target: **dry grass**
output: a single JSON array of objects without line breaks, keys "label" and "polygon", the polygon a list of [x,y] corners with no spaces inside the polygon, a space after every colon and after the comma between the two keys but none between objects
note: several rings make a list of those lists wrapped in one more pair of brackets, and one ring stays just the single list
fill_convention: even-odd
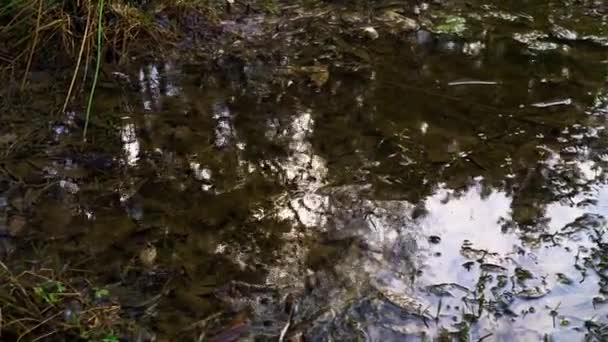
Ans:
[{"label": "dry grass", "polygon": [[82,273],[74,272],[63,272],[59,274],[51,269],[45,268],[31,269],[16,274],[12,273],[6,265],[0,262],[0,340],[7,341],[30,341],[64,339],[71,340],[93,340],[113,341],[124,325],[119,315],[120,307],[110,299],[109,294],[107,290],[93,288],[89,282],[84,278]]},{"label": "dry grass", "polygon": [[[86,89],[90,89],[85,128],[85,137],[91,105],[101,64],[106,62],[121,63],[129,60],[132,55],[163,55],[164,51],[171,50],[187,30],[201,30],[193,19],[203,17],[212,21],[216,18],[214,9],[223,4],[222,0],[32,0],[5,0],[0,2],[0,82],[10,85],[4,89],[10,94],[27,90],[33,70],[44,70],[59,68],[72,68],[72,77],[66,92],[61,112],[65,112],[70,103]],[[86,84],[92,75],[93,85],[89,88]]]},{"label": "dry grass", "polygon": [[[75,74],[83,67],[85,80],[88,67],[96,54],[97,44],[97,21],[101,14],[103,23],[103,57],[115,62],[124,61],[132,50],[159,52],[176,43],[181,35],[179,24],[180,18],[193,13],[210,17],[215,12],[211,9],[222,3],[218,0],[163,0],[149,1],[145,8],[138,4],[143,1],[129,0],[107,0],[102,13],[99,12],[98,0],[5,0],[0,3],[0,69],[5,71],[10,69],[21,75],[20,80],[21,88],[26,88],[29,71],[35,66],[76,65]],[[157,19],[160,15],[165,15],[171,18],[170,23],[160,24]]]}]

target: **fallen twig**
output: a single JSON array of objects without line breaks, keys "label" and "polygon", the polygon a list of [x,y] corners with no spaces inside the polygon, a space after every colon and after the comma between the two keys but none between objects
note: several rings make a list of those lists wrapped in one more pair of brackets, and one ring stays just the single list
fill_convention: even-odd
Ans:
[{"label": "fallen twig", "polygon": [[544,108],[556,106],[567,105],[571,105],[573,101],[569,98],[566,99],[557,101],[549,102],[540,102],[531,104],[530,106],[538,108]]}]

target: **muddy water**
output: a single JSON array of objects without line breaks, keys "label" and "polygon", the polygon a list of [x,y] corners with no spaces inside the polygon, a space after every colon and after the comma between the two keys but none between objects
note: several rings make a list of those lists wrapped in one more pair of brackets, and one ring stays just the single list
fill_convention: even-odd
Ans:
[{"label": "muddy water", "polygon": [[[602,1],[489,1],[451,2],[416,5],[393,1],[350,5],[322,3],[300,8],[287,23],[253,15],[220,23],[231,36],[211,62],[154,61],[114,73],[99,92],[89,144],[81,146],[81,113],[43,114],[49,103],[30,104],[31,121],[19,116],[4,117],[2,143],[6,147],[1,198],[3,228],[0,252],[11,261],[39,259],[93,270],[149,335],[167,339],[201,337],[216,341],[251,340],[319,340],[416,341],[421,340],[550,341],[601,340],[608,335],[608,229],[603,215],[608,213],[606,118],[608,111],[608,10]],[[404,28],[405,17],[415,18],[418,27]],[[146,260],[141,251],[156,249],[156,257]],[[373,26],[378,38],[368,34]]]}]

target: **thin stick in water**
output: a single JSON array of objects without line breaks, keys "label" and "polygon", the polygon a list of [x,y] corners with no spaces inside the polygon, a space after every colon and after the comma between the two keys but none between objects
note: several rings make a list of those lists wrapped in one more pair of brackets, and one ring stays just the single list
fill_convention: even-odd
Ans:
[{"label": "thin stick in water", "polygon": [[473,85],[498,85],[498,82],[490,81],[484,81],[472,80],[470,81],[458,81],[450,82],[449,81],[448,86],[454,86]]}]

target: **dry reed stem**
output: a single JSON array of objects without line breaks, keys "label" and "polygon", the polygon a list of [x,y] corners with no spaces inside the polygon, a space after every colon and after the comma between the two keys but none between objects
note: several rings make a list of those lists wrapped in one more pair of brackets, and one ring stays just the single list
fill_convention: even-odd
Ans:
[{"label": "dry reed stem", "polygon": [[88,33],[90,25],[91,11],[88,11],[87,15],[87,19],[85,29],[82,40],[78,57],[77,61],[68,91],[64,103],[62,110],[62,113],[65,113],[66,109],[72,93],[80,66],[86,42],[88,37]]},{"label": "dry reed stem", "polygon": [[0,31],[0,34],[4,33],[7,30],[12,27],[12,26],[17,19],[19,19],[24,12],[30,9],[30,7],[35,3],[33,2],[32,2],[26,6],[22,6],[24,7],[16,14],[13,17]]},{"label": "dry reed stem", "polygon": [[64,312],[60,311],[55,314],[49,317],[41,322],[35,326],[27,330],[27,331],[20,335],[18,339],[17,338],[17,342],[21,341],[21,339],[25,336],[26,336],[32,332],[36,329],[40,327],[49,322],[55,318],[63,314],[63,313]]},{"label": "dry reed stem", "polygon": [[39,341],[45,338],[53,335],[59,332],[56,330],[54,330],[46,334],[44,334],[38,337],[31,341],[34,342]]},{"label": "dry reed stem", "polygon": [[39,0],[38,13],[36,23],[36,28],[34,34],[34,38],[25,71],[21,84],[21,91],[23,91],[24,90],[27,79],[28,74],[30,69],[33,57],[36,47],[38,39],[39,30],[42,14],[43,0]]}]

